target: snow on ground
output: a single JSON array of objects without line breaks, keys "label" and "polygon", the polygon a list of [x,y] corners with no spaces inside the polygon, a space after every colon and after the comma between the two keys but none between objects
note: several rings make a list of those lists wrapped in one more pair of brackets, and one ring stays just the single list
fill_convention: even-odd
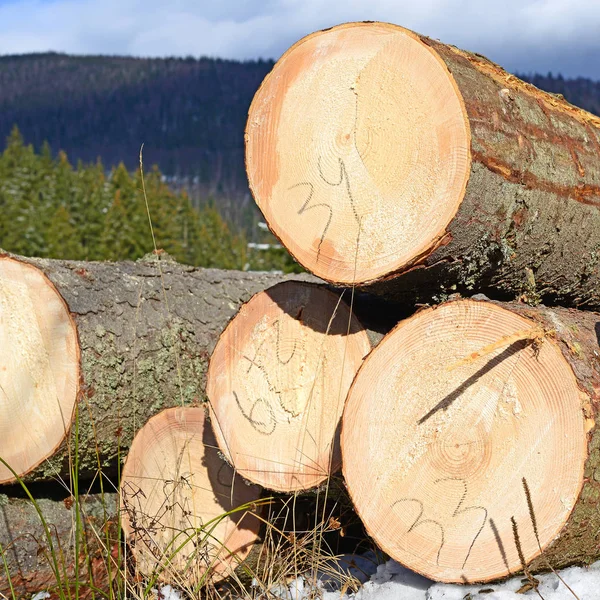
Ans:
[{"label": "snow on ground", "polygon": [[[376,555],[371,553],[361,556],[345,556],[344,561],[348,566],[344,569],[365,584],[357,592],[341,594],[340,589],[334,589],[332,578],[322,574],[317,585],[324,600],[522,600],[541,597],[533,589],[523,593],[515,593],[523,586],[523,577],[515,577],[498,584],[457,585],[436,583],[404,568],[393,560],[377,565]],[[573,567],[562,570],[558,573],[580,600],[600,600],[600,561],[587,568]],[[536,576],[540,583],[538,589],[544,600],[574,600],[575,596],[569,590],[553,573]],[[300,577],[286,588],[282,586],[273,594],[284,600],[307,600],[315,597],[315,589]]]}]

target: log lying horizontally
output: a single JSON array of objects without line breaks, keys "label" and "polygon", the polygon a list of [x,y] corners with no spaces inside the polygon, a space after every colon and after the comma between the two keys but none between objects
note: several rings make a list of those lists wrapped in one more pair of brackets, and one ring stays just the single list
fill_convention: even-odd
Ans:
[{"label": "log lying horizontally", "polygon": [[544,554],[532,564],[532,568],[592,562],[600,556],[597,536],[600,529],[600,513],[597,508],[600,495],[600,428],[595,425],[600,397],[600,315],[590,312],[462,300],[426,310],[399,324],[366,359],[350,391],[343,417],[342,446],[344,476],[356,510],[378,545],[397,560],[432,579],[451,582],[491,580],[520,570],[521,564],[513,532],[513,518],[525,560],[529,563],[540,554],[536,532]]},{"label": "log lying horizontally", "polygon": [[[79,398],[79,479],[92,479],[100,464],[107,474],[116,474],[117,455],[124,456],[137,430],[152,416],[164,407],[203,402],[207,362],[219,335],[241,304],[255,293],[287,277],[268,274],[252,274],[192,268],[161,259],[162,279],[157,260],[116,263],[93,263],[19,258],[0,253],[0,456],[21,475],[39,464],[27,479],[68,478],[70,454],[65,436],[73,417],[74,406]],[[0,463],[0,482],[12,481],[14,475]]]},{"label": "log lying horizontally", "polygon": [[123,470],[120,488],[123,530],[136,560],[136,570],[146,577],[155,575],[158,579],[184,588],[196,586],[206,579],[218,580],[231,574],[248,555],[258,536],[261,522],[255,513],[260,511],[256,504],[262,491],[258,486],[246,485],[218,455],[215,439],[205,415],[204,407],[168,408],[152,418],[135,436]]},{"label": "log lying horizontally", "polygon": [[[75,575],[75,556],[76,506],[68,495],[55,498],[40,497],[40,490],[34,490],[37,504],[45,519],[50,533],[50,543],[34,505],[26,498],[9,497],[0,493],[0,546],[7,564],[0,571],[0,594],[12,598],[11,584],[17,598],[29,597],[42,591],[56,592],[61,588],[64,596],[74,593]],[[109,561],[117,558],[117,493],[80,495],[80,523],[81,531],[79,548],[80,598],[92,597],[93,591],[88,584],[92,584],[96,593],[100,590],[108,594],[109,585]],[[56,558],[57,576],[52,556],[52,550]],[[117,562],[110,566],[114,575]],[[10,576],[10,584],[6,575],[6,568]]]},{"label": "log lying horizontally", "polygon": [[243,307],[221,336],[210,361],[207,382],[207,394],[210,403],[211,421],[221,451],[242,476],[266,488],[286,492],[301,490],[317,486],[340,467],[341,461],[339,450],[339,424],[347,392],[358,369],[371,348],[366,332],[339,295],[315,284],[291,281],[282,283],[257,294]]},{"label": "log lying horizontally", "polygon": [[306,268],[329,282],[365,284],[413,270],[413,278],[396,283],[409,289],[416,284],[428,293],[455,285],[467,288],[488,283],[514,295],[531,286],[523,271],[530,268],[537,287],[535,293],[575,304],[600,305],[600,119],[515,78],[484,58],[385,23],[350,23],[309,35],[286,52],[265,79],[250,108],[246,134],[247,169],[252,192],[273,232]]}]

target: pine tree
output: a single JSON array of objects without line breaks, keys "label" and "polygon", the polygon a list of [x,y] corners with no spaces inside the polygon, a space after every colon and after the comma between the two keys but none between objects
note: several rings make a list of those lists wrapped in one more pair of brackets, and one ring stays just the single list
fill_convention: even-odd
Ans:
[{"label": "pine tree", "polygon": [[84,251],[79,236],[79,232],[74,225],[68,210],[63,204],[57,210],[50,221],[47,232],[47,256],[51,258],[78,260],[84,258]]}]

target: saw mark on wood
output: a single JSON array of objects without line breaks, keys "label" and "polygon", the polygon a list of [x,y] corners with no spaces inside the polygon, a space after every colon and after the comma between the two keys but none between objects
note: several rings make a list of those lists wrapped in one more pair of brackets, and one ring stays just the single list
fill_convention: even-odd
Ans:
[{"label": "saw mark on wood", "polygon": [[527,345],[532,345],[537,357],[541,346],[545,338],[553,334],[553,332],[540,326],[530,328],[507,335],[471,354],[463,359],[454,363],[447,367],[448,372],[449,371],[459,367],[471,364],[479,358],[486,356],[506,345],[512,344],[521,340],[527,341]]}]

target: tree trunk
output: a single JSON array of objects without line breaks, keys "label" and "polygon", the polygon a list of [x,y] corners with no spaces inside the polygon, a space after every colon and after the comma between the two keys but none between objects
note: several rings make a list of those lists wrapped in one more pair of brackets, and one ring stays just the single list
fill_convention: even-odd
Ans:
[{"label": "tree trunk", "polygon": [[123,530],[136,561],[136,571],[147,578],[154,576],[181,589],[191,589],[206,580],[220,580],[230,575],[249,554],[258,537],[262,520],[255,514],[261,511],[258,504],[262,489],[248,485],[219,457],[216,442],[203,407],[168,408],[150,419],[135,437],[123,470],[120,488]]},{"label": "tree trunk", "polygon": [[[205,401],[205,377],[209,355],[227,322],[251,295],[289,277],[279,275],[192,268],[165,259],[115,263],[94,263],[21,258],[0,253],[0,442],[0,456],[30,481],[70,476],[70,464],[78,470],[80,480],[92,479],[100,466],[107,475],[115,475],[119,456],[124,457],[136,431],[153,415],[165,407],[200,404]],[[78,406],[78,464],[75,466],[74,435],[66,436]],[[0,463],[0,483],[14,480],[12,472]]]},{"label": "tree trunk", "polygon": [[356,510],[378,545],[401,563],[430,578],[446,582],[489,581],[521,570],[520,552],[533,569],[591,563],[599,557],[600,427],[596,426],[600,386],[600,314],[459,299],[419,313],[398,325],[367,358],[351,387],[343,417],[341,442],[344,474]]},{"label": "tree trunk", "polygon": [[494,285],[498,292],[513,296],[524,293],[576,305],[600,307],[600,119],[520,80],[479,55],[468,53],[393,25],[381,23],[349,23],[307,36],[285,53],[265,79],[250,108],[246,134],[246,160],[251,189],[271,229],[302,265],[323,279],[340,284],[368,284],[411,271],[412,276],[394,282],[401,291],[414,293],[416,283],[422,296]]},{"label": "tree trunk", "polygon": [[[75,532],[76,508],[70,496],[63,495],[55,498],[39,497],[36,501],[47,523],[50,534],[48,538],[34,505],[27,498],[11,497],[0,493],[0,553],[4,552],[4,561],[0,562],[0,593],[12,598],[11,584],[17,597],[24,597],[43,591],[56,591],[60,587],[65,594],[68,588],[74,593],[75,571]],[[98,589],[105,591],[109,589],[108,556],[117,557],[117,520],[116,493],[83,495],[80,507],[80,527],[79,565],[80,597],[91,597],[90,582]],[[53,563],[50,541],[57,561],[57,567]],[[35,495],[41,495],[39,490],[34,490]],[[10,576],[10,584],[6,573],[7,569]]]},{"label": "tree trunk", "polygon": [[304,282],[284,282],[254,296],[230,323],[220,338],[210,362],[207,385],[212,425],[221,451],[243,477],[268,489],[285,492],[299,491],[319,485],[340,467],[339,424],[347,392],[358,369],[371,348],[366,331],[338,295],[321,286]]}]

